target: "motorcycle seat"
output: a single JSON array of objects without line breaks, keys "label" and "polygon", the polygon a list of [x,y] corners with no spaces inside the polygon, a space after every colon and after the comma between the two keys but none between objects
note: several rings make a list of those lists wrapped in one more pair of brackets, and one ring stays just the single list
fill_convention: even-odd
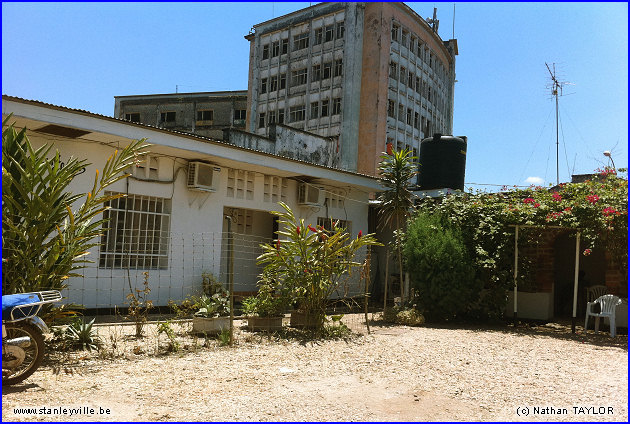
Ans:
[{"label": "motorcycle seat", "polygon": [[22,319],[36,314],[41,306],[40,299],[38,293],[19,293],[21,294],[3,295],[2,298],[2,321],[8,321]]}]

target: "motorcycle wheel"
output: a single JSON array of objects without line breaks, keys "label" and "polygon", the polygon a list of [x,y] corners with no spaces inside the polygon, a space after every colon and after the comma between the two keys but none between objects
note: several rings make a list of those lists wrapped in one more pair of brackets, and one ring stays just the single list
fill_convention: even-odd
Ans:
[{"label": "motorcycle wheel", "polygon": [[[10,349],[18,349],[20,358],[21,359],[23,352],[23,360],[17,360],[11,358],[15,356],[5,358],[5,353],[3,353],[2,362],[2,369],[3,373],[2,380],[2,385],[8,385],[17,384],[32,375],[42,362],[44,354],[44,338],[39,329],[32,325],[28,324],[23,324],[19,325],[6,325],[7,336],[7,340],[22,337],[29,337],[31,341],[30,346],[23,348],[15,346],[14,347],[8,346],[8,352],[10,355]],[[4,376],[7,371],[8,375]]]}]

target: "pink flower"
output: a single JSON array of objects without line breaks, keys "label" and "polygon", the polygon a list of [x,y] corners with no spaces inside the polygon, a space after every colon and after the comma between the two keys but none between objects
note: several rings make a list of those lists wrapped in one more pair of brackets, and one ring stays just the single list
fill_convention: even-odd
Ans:
[{"label": "pink flower", "polygon": [[536,201],[532,198],[527,198],[523,200],[523,203],[527,204],[529,203],[533,203]]},{"label": "pink flower", "polygon": [[362,237],[362,232],[361,229],[358,233],[358,239]]},{"label": "pink flower", "polygon": [[556,201],[560,201],[562,200],[562,196],[559,194],[557,193],[559,192],[554,192],[552,195],[553,199]]},{"label": "pink flower", "polygon": [[536,208],[538,208],[540,205],[540,203],[536,202],[533,206]]},{"label": "pink flower", "polygon": [[592,204],[598,203],[596,202],[601,198],[597,195],[593,194],[591,195],[589,195],[586,197],[588,201]]},{"label": "pink flower", "polygon": [[592,250],[588,248],[584,250],[583,253],[584,256],[589,256],[592,252]]},{"label": "pink flower", "polygon": [[619,215],[621,215],[621,213],[613,208],[612,207],[608,207],[604,209],[603,209],[602,213],[606,216]]},{"label": "pink flower", "polygon": [[296,234],[299,235],[300,235],[301,227],[299,226],[297,227],[296,228]]},{"label": "pink flower", "polygon": [[313,232],[317,232],[318,231],[317,229],[313,227],[309,224],[308,227],[309,230]]}]

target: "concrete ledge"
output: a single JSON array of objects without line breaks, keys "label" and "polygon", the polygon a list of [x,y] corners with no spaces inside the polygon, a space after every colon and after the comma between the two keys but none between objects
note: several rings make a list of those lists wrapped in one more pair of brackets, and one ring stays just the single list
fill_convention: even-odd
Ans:
[{"label": "concrete ledge", "polygon": [[[518,318],[542,320],[549,320],[553,318],[553,297],[551,292],[539,292],[535,293],[525,292],[518,292],[517,299],[518,299],[517,312]],[[514,294],[511,290],[508,294],[508,300],[505,312],[508,318],[513,316],[514,302]]]}]

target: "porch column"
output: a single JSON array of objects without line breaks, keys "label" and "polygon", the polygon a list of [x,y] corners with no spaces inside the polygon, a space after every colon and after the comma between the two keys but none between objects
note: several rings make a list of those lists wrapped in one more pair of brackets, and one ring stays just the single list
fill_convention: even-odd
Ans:
[{"label": "porch column", "polygon": [[576,235],[575,258],[574,283],[573,303],[572,326],[572,333],[575,333],[576,321],[577,300],[578,292],[578,285],[579,265],[579,261],[580,239],[581,233],[578,231]]}]

